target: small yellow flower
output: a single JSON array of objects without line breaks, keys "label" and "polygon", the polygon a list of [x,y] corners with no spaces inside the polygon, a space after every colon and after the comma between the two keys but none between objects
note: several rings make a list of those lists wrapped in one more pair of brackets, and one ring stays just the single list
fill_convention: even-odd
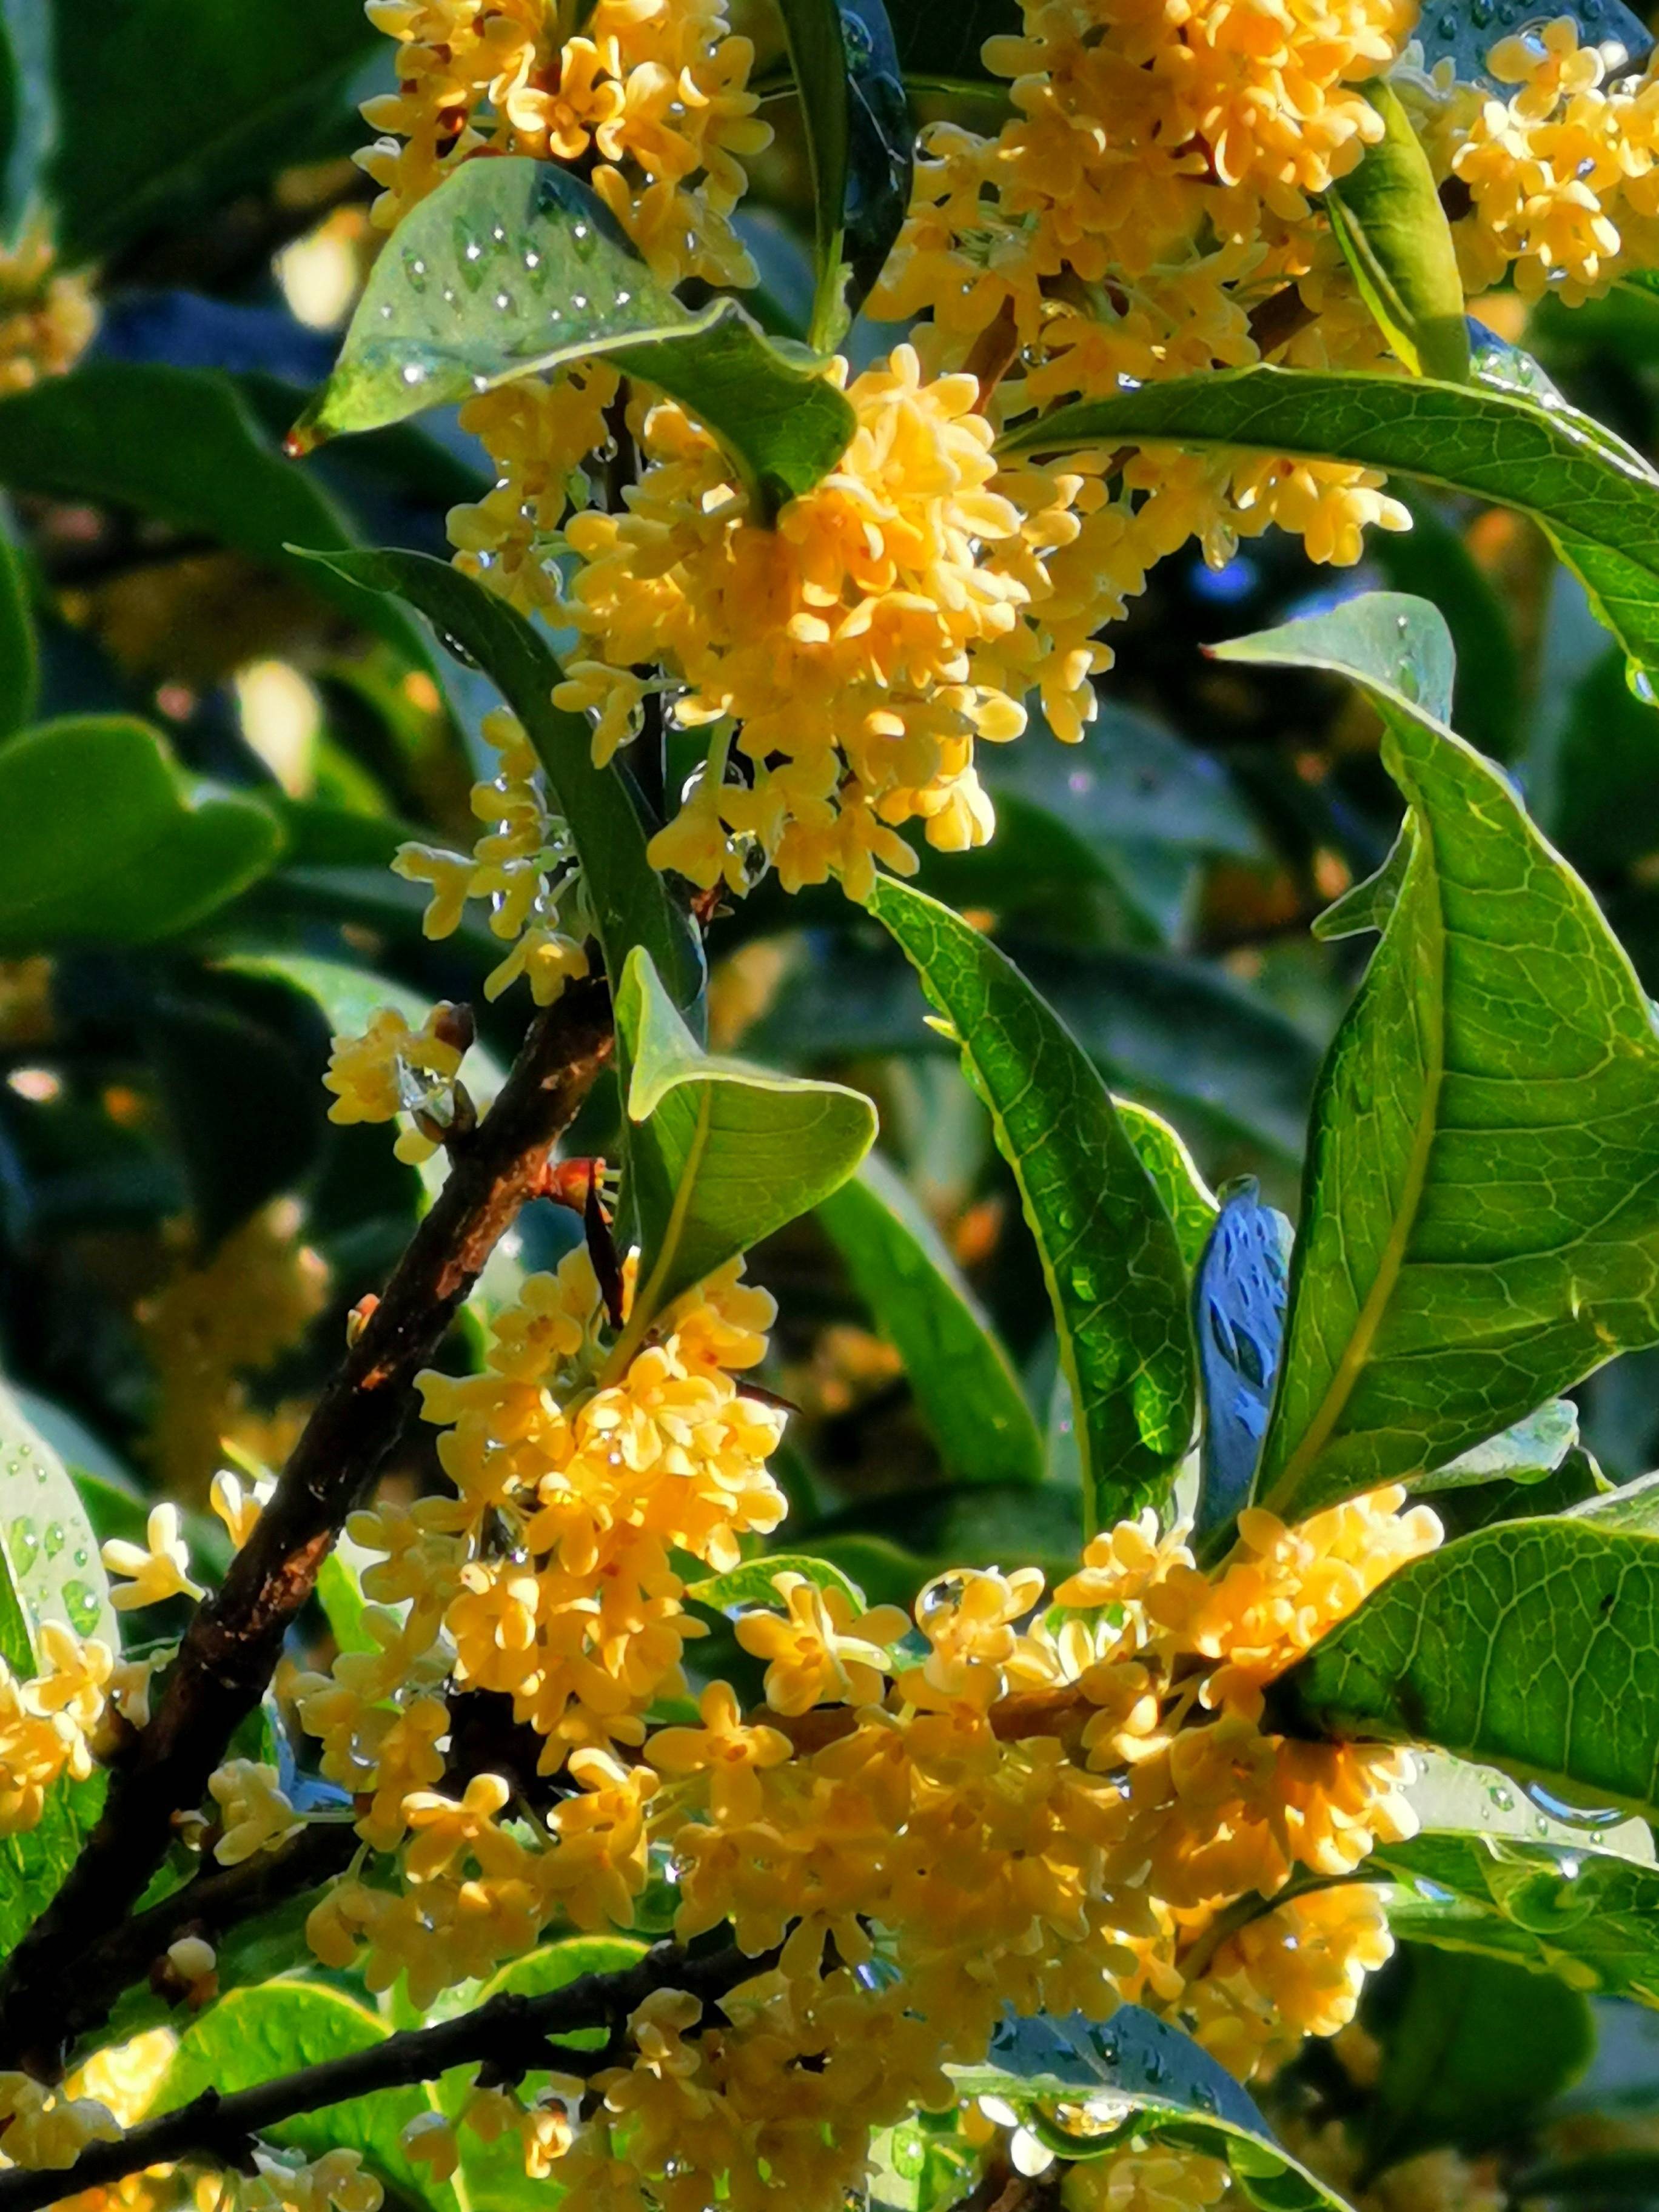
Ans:
[{"label": "small yellow flower", "polygon": [[219,1808],[222,1832],[215,1848],[215,1858],[222,1865],[236,1865],[261,1851],[274,1849],[298,1832],[303,1825],[280,1785],[276,1766],[235,1759],[219,1767],[209,1779],[209,1790]]},{"label": "small yellow flower", "polygon": [[124,1578],[124,1586],[112,1589],[110,1600],[118,1611],[134,1610],[180,1595],[199,1600],[205,1592],[190,1578],[188,1549],[181,1535],[179,1509],[169,1503],[153,1507],[148,1516],[145,1546],[112,1539],[101,1546],[101,1559],[110,1575]]},{"label": "small yellow flower", "polygon": [[709,1778],[709,1803],[714,1820],[723,1826],[740,1826],[761,1818],[763,1798],[757,1773],[787,1761],[793,1754],[789,1739],[769,1726],[744,1724],[735,1694],[727,1684],[715,1681],[704,1691],[700,1702],[701,1728],[671,1728],[657,1730],[649,1740],[649,1757],[659,1773],[681,1774],[706,1771]]}]

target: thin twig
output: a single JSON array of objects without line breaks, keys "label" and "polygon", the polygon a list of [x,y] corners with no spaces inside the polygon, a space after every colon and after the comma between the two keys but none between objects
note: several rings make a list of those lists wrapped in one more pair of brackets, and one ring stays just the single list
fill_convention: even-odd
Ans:
[{"label": "thin twig", "polygon": [[688,1991],[706,2004],[717,2004],[737,1984],[765,1970],[776,1954],[753,1960],[732,1948],[690,1958],[677,1946],[660,1943],[623,1972],[590,1974],[543,1996],[503,1993],[470,2013],[428,2028],[404,2031],[368,2049],[319,2063],[228,2096],[211,2087],[179,2109],[138,2124],[117,2140],[90,2145],[70,2168],[42,2171],[19,2168],[0,2172],[0,2212],[29,2212],[155,2166],[198,2156],[228,2164],[245,2160],[252,2142],[285,2121],[374,2092],[434,2080],[455,2066],[488,2064],[501,2080],[515,2080],[530,2069],[585,2073],[611,2056],[562,2048],[556,2039],[599,2027],[619,2034],[630,2014],[654,1991],[665,1987]]},{"label": "thin twig", "polygon": [[301,1610],[347,1516],[368,1497],[378,1468],[403,1427],[416,1372],[429,1362],[495,1246],[541,1179],[549,1146],[573,1118],[613,1048],[608,993],[601,981],[578,982],[534,1022],[492,1111],[453,1152],[450,1172],[363,1330],[326,1386],[249,1541],[233,1560],[221,1589],[197,1609],[155,1714],[112,1778],[103,1813],[57,1897],[12,1954],[0,1987],[0,2065],[53,2075],[64,2062],[64,2021],[91,1960],[120,1926],[167,1849],[175,1811],[198,1807],[240,1721],[258,1704],[278,1658],[284,1632]]},{"label": "thin twig", "polygon": [[149,1910],[124,1921],[102,1941],[63,1996],[59,2031],[66,2045],[103,2021],[119,1995],[143,1979],[179,1936],[196,1932],[216,1943],[224,1932],[322,1883],[345,1869],[360,1843],[354,1824],[337,1820],[312,1822],[287,1844],[229,1868],[204,1871]]}]

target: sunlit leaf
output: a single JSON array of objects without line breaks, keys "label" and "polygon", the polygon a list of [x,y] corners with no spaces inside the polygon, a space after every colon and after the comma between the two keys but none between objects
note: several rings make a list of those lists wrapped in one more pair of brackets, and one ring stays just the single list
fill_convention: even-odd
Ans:
[{"label": "sunlit leaf", "polygon": [[770,507],[810,488],[841,456],[854,427],[850,404],[811,364],[786,356],[725,295],[695,313],[683,307],[633,248],[602,203],[581,181],[557,165],[513,156],[464,163],[400,222],[396,240],[377,263],[354,315],[335,372],[295,429],[299,444],[381,425],[565,363],[600,356],[683,403],[719,438],[762,504]]},{"label": "sunlit leaf", "polygon": [[1054,1307],[1062,1364],[1076,1410],[1085,1515],[1109,1522],[1164,1498],[1173,1469],[1190,1446],[1194,1417],[1194,1363],[1184,1269],[1170,1217],[1115,1110],[1107,1088],[1073,1037],[1005,955],[948,908],[885,878],[873,890],[869,909],[894,935],[963,1050],[964,1068],[991,1113],[999,1146],[1014,1172]]},{"label": "sunlit leaf", "polygon": [[1383,77],[1364,84],[1362,94],[1382,120],[1382,136],[1366,149],[1357,167],[1326,192],[1323,204],[1355,283],[1391,349],[1412,374],[1462,382],[1468,374],[1469,346],[1456,251],[1426,154],[1397,94]]}]

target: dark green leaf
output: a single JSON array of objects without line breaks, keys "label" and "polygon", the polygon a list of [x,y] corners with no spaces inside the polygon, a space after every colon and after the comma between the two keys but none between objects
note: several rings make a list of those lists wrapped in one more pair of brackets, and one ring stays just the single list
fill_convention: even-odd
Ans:
[{"label": "dark green leaf", "polygon": [[985,40],[995,35],[1019,36],[1023,22],[1017,0],[962,0],[960,6],[941,6],[939,0],[890,0],[889,10],[901,63],[907,77],[934,81],[960,80],[983,85],[989,77],[981,55]]},{"label": "dark green leaf", "polygon": [[39,685],[38,653],[29,587],[21,555],[9,525],[0,516],[0,738],[22,728],[33,716]]},{"label": "dark green leaf", "polygon": [[1013,793],[1044,805],[1092,847],[1115,842],[1158,843],[1184,851],[1259,860],[1262,844],[1249,812],[1221,762],[1132,708],[1103,701],[1082,745],[1065,745],[1036,732],[1027,742],[990,752],[981,771],[994,796]]},{"label": "dark green leaf", "polygon": [[220,906],[273,866],[281,845],[281,831],[271,812],[251,797],[187,778],[173,763],[158,732],[134,720],[91,717],[40,725],[0,750],[0,951],[25,952],[64,945],[122,945],[146,942],[178,933]]},{"label": "dark green leaf", "polygon": [[[380,2018],[343,1992],[312,1982],[276,1979],[259,1987],[238,1989],[206,2009],[185,2029],[152,2111],[173,2111],[210,2087],[228,2095],[314,2063],[371,2049],[386,2039],[389,2032]],[[331,2148],[356,2148],[368,2167],[407,2202],[440,2212],[461,2212],[457,2192],[408,2157],[398,2141],[401,2130],[421,2113],[439,2108],[436,2092],[428,2085],[379,2091],[283,2124],[270,2132],[272,2141],[315,2156]]]},{"label": "dark green leaf", "polygon": [[1043,1472],[1043,1442],[1005,1351],[933,1228],[897,1176],[872,1154],[857,1174],[819,1207],[819,1218],[842,1255],[854,1284],[882,1334],[900,1354],[919,1413],[938,1446],[946,1475],[963,1481],[1041,1481]]},{"label": "dark green leaf", "polygon": [[1138,442],[1346,461],[1409,476],[1530,514],[1583,581],[1600,615],[1638,665],[1659,666],[1659,477],[1638,454],[1564,403],[1547,404],[1513,389],[1398,379],[1360,372],[1327,373],[1264,367],[1152,383],[1111,399],[1079,403],[1018,430],[1002,442],[1008,453],[1065,451]]},{"label": "dark green leaf", "polygon": [[1259,1477],[1263,1502],[1293,1521],[1343,1495],[1438,1468],[1510,1425],[1621,1350],[1659,1338],[1649,1273],[1659,1244],[1659,1048],[1644,992],[1586,889],[1536,833],[1505,780],[1432,716],[1449,692],[1449,647],[1439,617],[1424,603],[1382,594],[1224,649],[1229,659],[1344,670],[1364,685],[1385,721],[1384,759],[1408,801],[1408,852],[1380,946],[1328,1058],[1316,1101],[1283,1373]]},{"label": "dark green leaf", "polygon": [[1573,1518],[1589,1521],[1602,1528],[1626,1533],[1659,1534],[1659,1474],[1650,1474],[1581,1503],[1572,1509]]},{"label": "dark green leaf", "polygon": [[239,1006],[215,1001],[204,981],[194,993],[157,992],[145,1012],[146,1043],[188,1186],[198,1232],[210,1249],[268,1200],[298,1183],[317,1154],[325,1124],[326,1101],[314,1069],[296,1060],[291,1038]]},{"label": "dark green leaf", "polygon": [[1529,750],[1528,789],[1541,825],[1576,866],[1595,872],[1620,869],[1659,847],[1659,711],[1629,689],[1622,654],[1615,647],[1599,656],[1571,685],[1542,759],[1536,745]]},{"label": "dark green leaf", "polygon": [[1576,2078],[1589,2058],[1593,2039],[1589,2004],[1580,1991],[1498,1959],[1453,1956],[1427,1947],[1407,1946],[1389,1991],[1389,2016],[1371,2025],[1383,2044],[1384,2057],[1367,2112],[1364,2145],[1371,2172],[1446,2143],[1477,2152],[1512,2133],[1528,2133],[1533,2118]]},{"label": "dark green leaf", "polygon": [[535,629],[504,601],[448,564],[426,555],[390,550],[325,556],[327,564],[375,592],[399,595],[430,622],[441,639],[478,664],[524,725],[548,778],[552,803],[567,823],[575,843],[609,974],[618,977],[630,947],[643,946],[681,1007],[690,1009],[700,1004],[702,981],[702,952],[687,917],[674,905],[659,875],[646,860],[647,836],[625,773],[617,766],[601,772],[592,764],[592,732],[584,718],[552,707],[550,695],[563,673]]},{"label": "dark green leaf", "polygon": [[[1121,951],[1091,951],[1014,939],[1008,945],[1020,969],[1117,1091],[1127,1089],[1167,1109],[1183,1128],[1203,1127],[1248,1143],[1273,1159],[1294,1162],[1300,1158],[1308,1100],[1318,1066],[1318,1050],[1301,1029],[1223,973],[1200,963]],[[909,970],[884,946],[872,949],[842,937],[815,937],[801,947],[775,1003],[744,1042],[760,1057],[813,1066],[850,1054],[909,1054],[939,1049],[939,1040],[924,1024],[920,995]]]},{"label": "dark green leaf", "polygon": [[1585,1516],[1507,1522],[1462,1538],[1401,1569],[1272,1688],[1269,1704],[1287,1732],[1425,1742],[1502,1768],[1571,1801],[1659,1817],[1659,1677],[1650,1657],[1659,1635],[1659,1539],[1605,1528]]},{"label": "dark green leaf", "polygon": [[301,442],[380,426],[532,373],[600,355],[685,404],[721,442],[763,506],[773,506],[808,489],[839,459],[854,428],[850,404],[815,368],[781,352],[726,296],[693,314],[651,272],[589,188],[561,167],[515,156],[463,164],[399,224],[396,240],[374,266],[330,381],[295,427]]},{"label": "dark green leaf", "polygon": [[964,1067],[992,1115],[999,1146],[1013,1170],[1048,1283],[1076,1418],[1089,1528],[1165,1498],[1173,1471],[1191,1444],[1194,1415],[1194,1375],[1185,1273],[1170,1218],[1116,1115],[1105,1086],[1071,1034],[1007,957],[951,911],[884,878],[873,890],[869,909],[893,934],[963,1048]]},{"label": "dark green leaf", "polygon": [[[981,2066],[947,2068],[963,2095],[996,2097],[1022,2112],[1050,2145],[1073,2159],[1106,2154],[1128,2133],[1201,2152],[1224,2162],[1246,2197],[1258,2204],[1343,2209],[1342,2201],[1279,2147],[1252,2100],[1219,2065],[1182,2032],[1136,2005],[1123,2005],[1103,2024],[1075,2014],[1060,2019],[1005,2017]],[[1062,2126],[1052,2112],[1054,2105],[1091,2106],[1097,2130],[1086,2133]]]},{"label": "dark green leaf", "polygon": [[220,210],[234,194],[303,159],[319,126],[344,124],[346,82],[368,58],[387,52],[387,42],[350,0],[289,0],[276,40],[252,37],[242,0],[87,0],[59,29],[58,64],[61,124],[54,183],[65,250],[73,258],[106,254],[118,244],[199,207]]},{"label": "dark green leaf", "polygon": [[902,225],[908,202],[913,132],[892,31],[881,0],[781,0],[781,12],[800,102],[813,188],[816,286],[808,336],[815,347],[836,346],[875,281]]},{"label": "dark green leaf", "polygon": [[642,946],[629,955],[616,996],[616,1031],[627,1059],[628,1188],[641,1232],[639,1283],[628,1334],[635,1341],[653,1315],[738,1254],[823,1201],[851,1175],[875,1138],[877,1116],[868,1100],[843,1086],[777,1075],[700,1051]]},{"label": "dark green leaf", "polygon": [[304,563],[290,548],[344,549],[351,537],[337,509],[310,477],[282,459],[258,424],[230,378],[215,371],[94,359],[66,376],[44,379],[31,389],[0,402],[0,485],[52,498],[128,507],[190,534],[200,533],[290,574],[412,657],[419,656],[418,638],[406,617],[341,573]]},{"label": "dark green leaf", "polygon": [[1360,88],[1384,125],[1382,138],[1367,148],[1356,168],[1327,191],[1324,202],[1332,228],[1358,290],[1393,352],[1412,374],[1462,382],[1468,375],[1469,349],[1462,283],[1451,232],[1426,155],[1398,95],[1383,77]]}]

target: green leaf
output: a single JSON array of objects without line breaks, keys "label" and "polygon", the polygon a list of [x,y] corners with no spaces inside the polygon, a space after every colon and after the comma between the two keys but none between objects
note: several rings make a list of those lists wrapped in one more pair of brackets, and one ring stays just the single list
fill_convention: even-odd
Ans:
[{"label": "green leaf", "polygon": [[[312,2064],[368,2050],[386,2040],[388,2030],[380,2018],[340,1990],[307,1981],[279,1979],[234,1991],[207,2008],[186,2028],[151,2111],[158,2113],[174,2110],[210,2088],[228,2095]],[[284,2123],[270,2132],[273,2142],[316,2156],[332,2148],[357,2149],[370,2169],[406,2201],[437,2212],[460,2212],[459,2198],[450,2184],[433,2182],[429,2169],[410,2160],[398,2142],[401,2129],[419,2114],[439,2108],[436,2092],[428,2085],[378,2091]]]},{"label": "green leaf", "polygon": [[415,659],[421,657],[418,638],[406,617],[343,575],[303,562],[290,547],[346,548],[352,538],[341,513],[312,477],[279,456],[230,378],[216,371],[95,359],[0,402],[0,485],[46,497],[129,507],[190,534],[203,534],[287,573]]},{"label": "green leaf", "polygon": [[774,1578],[781,1572],[797,1573],[822,1589],[838,1589],[861,1613],[867,1607],[864,1594],[855,1582],[831,1562],[807,1553],[772,1553],[756,1558],[723,1573],[689,1584],[685,1595],[696,1602],[716,1611],[758,1606],[775,1608],[779,1602]]},{"label": "green leaf", "polygon": [[1571,1401],[1550,1400],[1522,1420],[1409,1485],[1418,1494],[1428,1494],[1507,1479],[1524,1485],[1540,1481],[1558,1468],[1578,1441],[1578,1412]]},{"label": "green leaf", "polygon": [[1217,1219],[1218,1201],[1204,1180],[1182,1138],[1163,1117],[1135,1102],[1114,1095],[1111,1101],[1120,1122],[1170,1218],[1183,1265],[1190,1272],[1195,1269]]},{"label": "green leaf", "polygon": [[39,659],[30,592],[20,548],[8,521],[0,516],[0,739],[22,728],[33,716],[39,688]]},{"label": "green leaf", "polygon": [[584,718],[552,707],[550,693],[563,676],[557,662],[531,623],[499,598],[444,562],[417,553],[389,550],[324,556],[325,563],[374,591],[400,596],[430,622],[445,644],[483,668],[526,730],[546,775],[554,806],[565,820],[575,843],[609,975],[617,978],[631,947],[642,946],[682,1008],[698,1006],[702,985],[702,952],[690,924],[646,858],[647,835],[625,772],[617,765],[600,771],[592,765],[591,729]]},{"label": "green leaf", "polygon": [[1583,582],[1599,614],[1638,665],[1659,667],[1659,475],[1636,453],[1577,410],[1510,388],[1397,379],[1364,372],[1318,372],[1264,367],[1146,384],[1112,399],[1078,403],[1021,428],[1001,441],[1004,453],[1056,452],[1134,443],[1346,461],[1411,477],[1531,514]]},{"label": "green leaf", "polygon": [[[1136,2005],[1123,2005],[1103,2024],[1079,2014],[1029,2019],[1005,2014],[982,2065],[946,2067],[962,2096],[992,2096],[1015,2106],[1048,2143],[1072,2160],[1105,2154],[1133,2135],[1204,2153],[1224,2162],[1246,2200],[1279,2212],[1343,2211],[1343,2202],[1280,2148],[1251,2099],[1213,2059],[1182,2032]],[[1052,2106],[1096,2106],[1095,2118],[1109,2124],[1104,2130],[1084,2133],[1060,2125]]]},{"label": "green leaf", "polygon": [[1516,1421],[1617,1352],[1659,1338],[1653,1271],[1659,1240],[1659,1050],[1646,994],[1589,893],[1528,822],[1506,780],[1432,716],[1449,691],[1449,649],[1439,616],[1425,603],[1380,594],[1223,649],[1227,659],[1346,672],[1363,685],[1384,720],[1384,762],[1407,800],[1407,852],[1379,948],[1327,1058],[1316,1098],[1282,1379],[1258,1483],[1263,1503],[1293,1521],[1345,1495],[1436,1469]]},{"label": "green leaf", "polygon": [[1082,745],[1066,745],[1035,730],[1027,742],[989,751],[981,773],[998,800],[1013,794],[1044,806],[1092,848],[1148,842],[1185,852],[1261,860],[1262,842],[1247,806],[1220,759],[1176,735],[1152,717],[1120,703],[1103,701]]},{"label": "green leaf", "polygon": [[346,136],[348,80],[367,58],[389,52],[389,43],[354,6],[335,0],[288,0],[278,40],[252,38],[243,0],[83,0],[70,22],[59,21],[58,65],[61,124],[53,181],[64,250],[74,260],[107,254],[118,245],[199,208],[222,210],[233,197],[310,155],[320,125],[334,129],[318,150],[346,152],[362,133]]},{"label": "green leaf", "polygon": [[890,25],[880,0],[781,0],[781,13],[800,104],[813,191],[816,284],[808,337],[817,348],[837,345],[877,277],[902,222],[909,196],[912,129]]},{"label": "green leaf", "polygon": [[1324,206],[1356,285],[1392,351],[1412,374],[1463,383],[1469,374],[1469,348],[1462,282],[1452,234],[1425,153],[1396,92],[1380,76],[1359,88],[1383,123],[1383,136],[1366,149],[1356,168],[1325,194]]},{"label": "green leaf", "polygon": [[367,429],[578,360],[602,356],[686,405],[723,445],[762,506],[769,510],[812,486],[840,458],[854,428],[851,405],[812,364],[787,357],[726,296],[692,313],[654,276],[592,191],[561,167],[511,156],[464,163],[399,223],[396,241],[375,264],[329,382],[301,417],[293,436],[302,446],[343,432]]},{"label": "green leaf", "polygon": [[896,939],[963,1049],[964,1068],[991,1113],[999,1146],[1014,1172],[1048,1287],[1075,1413],[1088,1528],[1165,1499],[1174,1469],[1191,1444],[1194,1417],[1194,1358],[1184,1269],[1171,1221],[1095,1069],[1070,1033],[1006,956],[951,911],[888,878],[878,879],[868,907]]},{"label": "green leaf", "polygon": [[1414,1944],[1407,1948],[1388,1989],[1388,2013],[1369,2023],[1383,2045],[1383,2059],[1365,2117],[1364,2147],[1367,2168],[1372,2172],[1428,2149],[1453,2143],[1466,2151],[1481,2150],[1510,2134],[1529,2132],[1534,2116],[1576,2080],[1590,2057],[1594,2039],[1589,2003],[1581,1991],[1499,1959],[1462,1957]]},{"label": "green leaf", "polygon": [[658,1311],[738,1254],[823,1201],[854,1172],[876,1134],[876,1113],[867,1099],[844,1086],[767,1073],[735,1060],[703,1054],[681,1018],[645,948],[637,946],[627,958],[615,1003],[617,1038],[627,1056],[628,1188],[641,1231],[640,1281],[627,1336],[635,1341]]},{"label": "green leaf", "polygon": [[[0,1382],[0,1656],[18,1679],[27,1680],[38,1668],[37,1628],[45,1620],[61,1622],[80,1637],[96,1637],[118,1655],[122,1644],[94,1535],[79,1495],[59,1456],[26,1416],[11,1390]],[[54,1896],[100,1811],[108,1778],[100,1769],[82,1784],[61,1781],[48,1792],[41,1820],[33,1830],[0,1838],[0,1958],[8,1954]]]},{"label": "green leaf", "polygon": [[1659,1817],[1659,1677],[1650,1658],[1659,1640],[1659,1538],[1609,1529],[1580,1516],[1507,1522],[1470,1534],[1401,1568],[1270,1690],[1269,1705],[1285,1732],[1428,1743],[1531,1780],[1568,1801]]},{"label": "green leaf", "polygon": [[131,945],[179,934],[271,868],[281,845],[276,819],[256,799],[187,777],[173,762],[159,733],[137,720],[112,716],[66,720],[39,726],[0,749],[0,819],[6,860],[0,872],[0,952],[26,952],[71,945]]},{"label": "green leaf", "polygon": [[380,1650],[367,1622],[371,1608],[361,1588],[361,1572],[374,1556],[362,1550],[343,1533],[319,1570],[316,1583],[317,1597],[339,1651],[366,1653]]},{"label": "green leaf", "polygon": [[874,1154],[818,1209],[818,1217],[847,1264],[853,1283],[881,1333],[899,1353],[920,1414],[938,1447],[946,1475],[963,1481],[1041,1481],[1043,1471],[1043,1442],[1005,1350],[933,1228],[900,1179]]},{"label": "green leaf", "polygon": [[1427,1831],[1407,1843],[1385,1846],[1368,1865],[1372,1878],[1395,1878],[1385,1904],[1396,1937],[1467,1955],[1504,1960],[1586,1993],[1599,1992],[1659,2008],[1659,1869],[1599,1849],[1582,1832],[1570,1842],[1514,1839]]}]

